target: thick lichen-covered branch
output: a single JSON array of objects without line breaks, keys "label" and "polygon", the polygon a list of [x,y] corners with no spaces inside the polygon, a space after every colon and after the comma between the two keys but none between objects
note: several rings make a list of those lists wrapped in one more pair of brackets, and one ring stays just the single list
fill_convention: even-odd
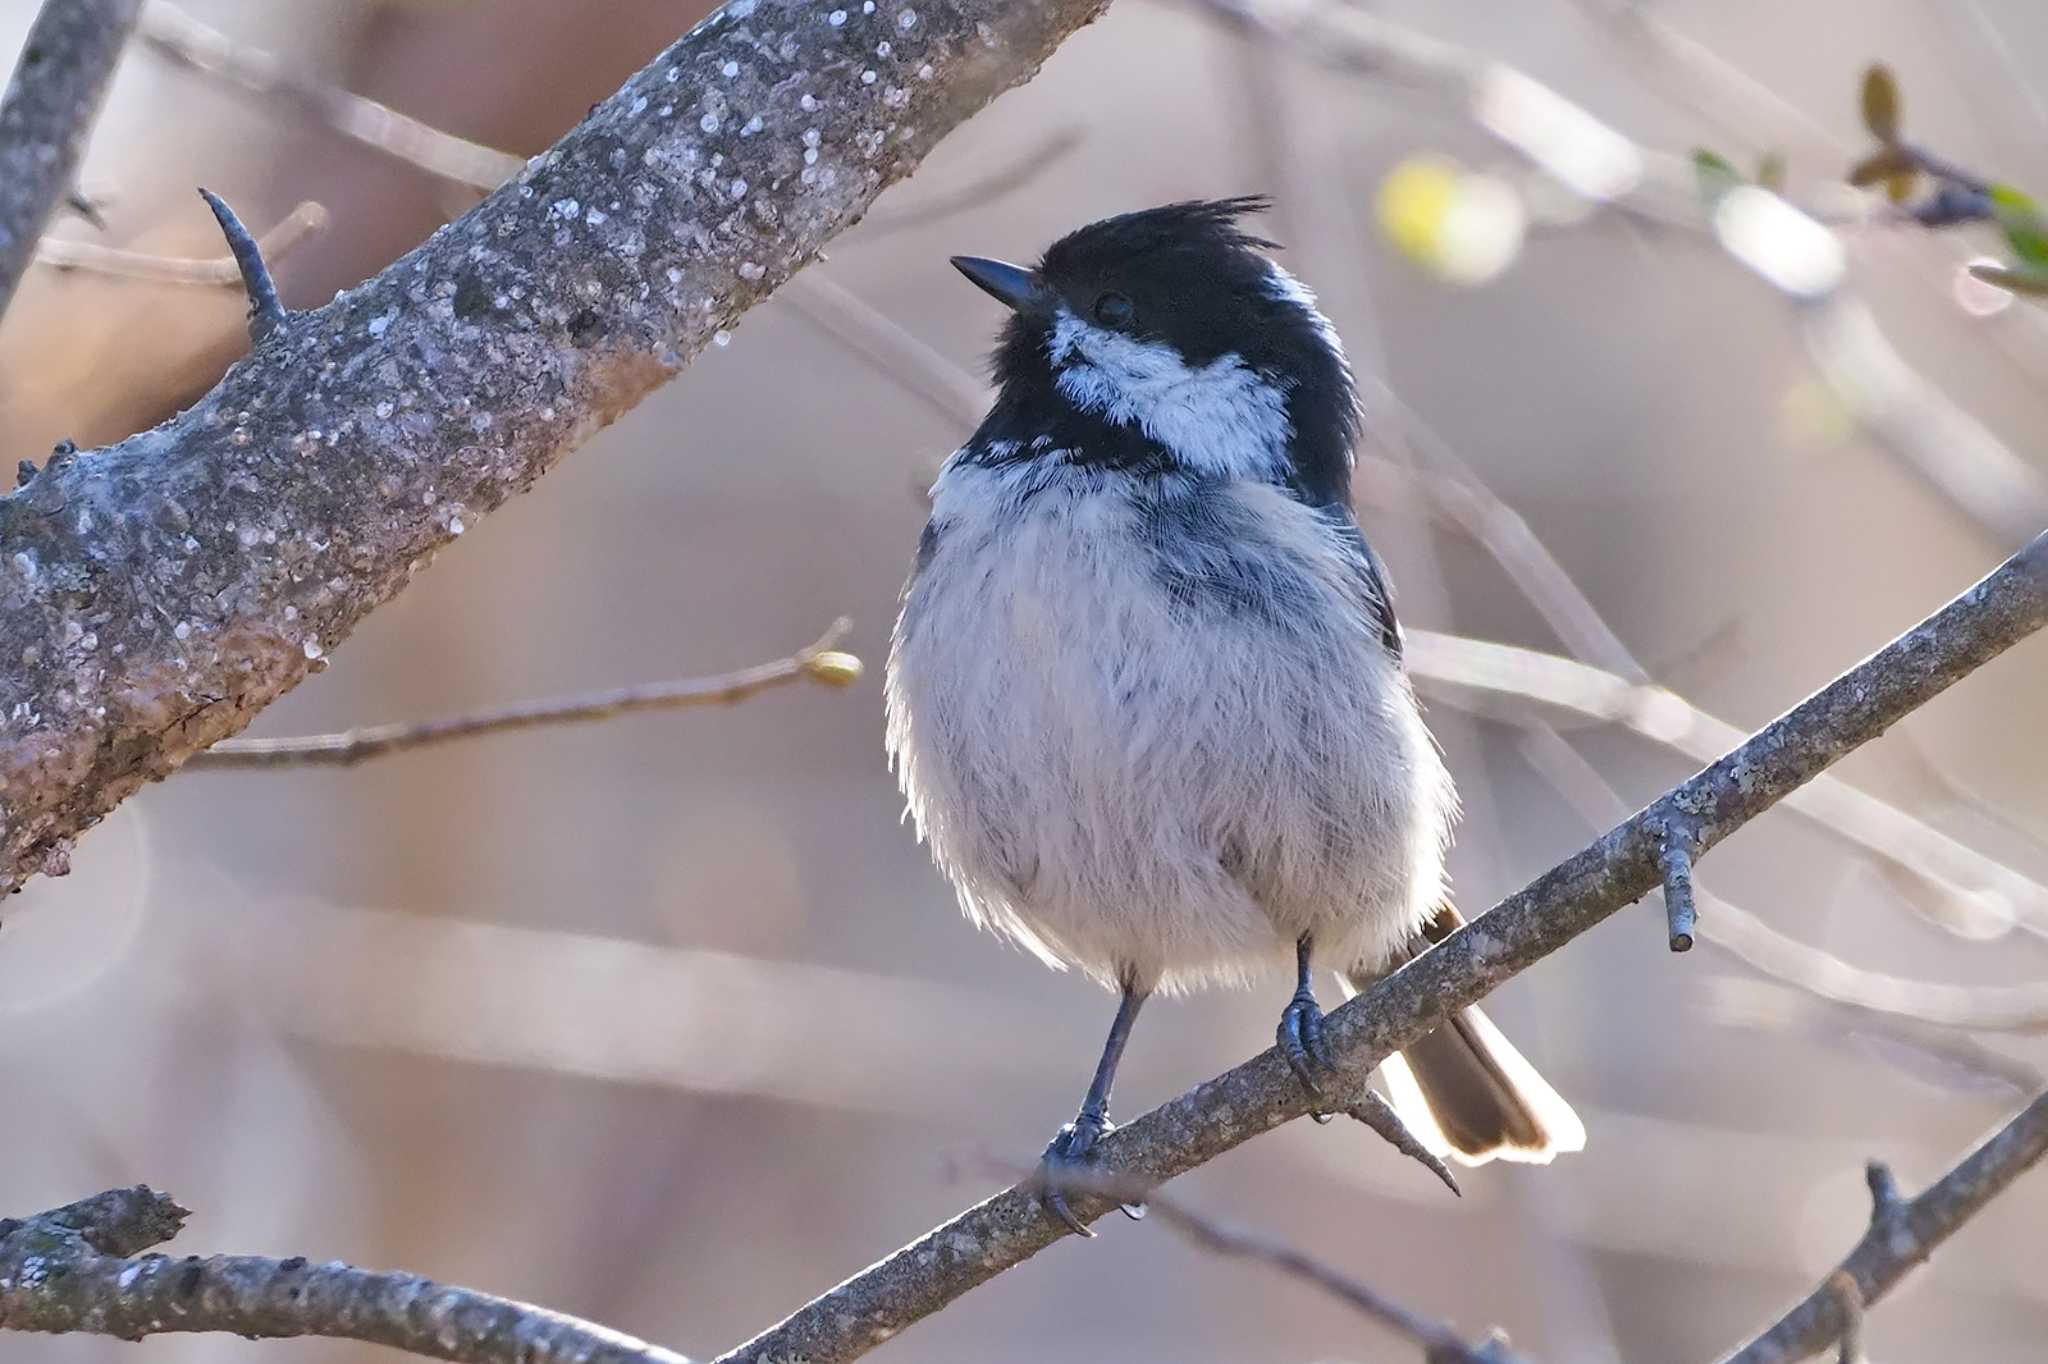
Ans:
[{"label": "thick lichen-covered branch", "polygon": [[0,315],[4,315],[51,214],[68,194],[90,130],[128,37],[136,23],[142,0],[46,0],[31,28],[4,96],[0,96]]},{"label": "thick lichen-covered branch", "polygon": [[0,890],[66,863],[69,841],[146,781],[166,775],[296,684],[431,555],[643,397],[860,217],[879,190],[910,172],[937,140],[1002,90],[1027,79],[1062,38],[1100,12],[1106,0],[899,0],[837,8],[787,0],[734,0],[655,60],[511,182],[373,279],[272,332],[211,393],[164,426],[48,466],[0,503]]},{"label": "thick lichen-covered branch", "polygon": [[87,1332],[130,1340],[166,1333],[221,1332],[256,1338],[331,1337],[390,1346],[416,1355],[471,1364],[537,1364],[541,1361],[576,1360],[583,1364],[689,1364],[683,1356],[615,1331],[531,1305],[436,1282],[411,1273],[370,1271],[343,1263],[237,1255],[174,1258],[140,1252],[175,1237],[188,1213],[168,1197],[141,1186],[110,1191],[32,1218],[0,1220],[0,1328],[50,1333]]},{"label": "thick lichen-covered branch", "polygon": [[[2042,535],[1971,589],[1668,793],[1328,1017],[1326,1034],[1340,1069],[1361,1087],[1378,1062],[1663,882],[1662,854],[1672,828],[1686,828],[1695,860],[1806,781],[2048,622],[2048,534]],[[816,1364],[843,1364],[1066,1235],[1027,1182],[997,1194],[838,1285],[762,1335],[721,1357],[717,1364],[760,1364],[798,1357]],[[1097,1149],[1104,1174],[1128,1190],[1170,1179],[1310,1110],[1310,1100],[1278,1052],[1273,1049],[1113,1131]],[[1083,1196],[1071,1200],[1079,1216],[1091,1222],[1117,1205]]]}]

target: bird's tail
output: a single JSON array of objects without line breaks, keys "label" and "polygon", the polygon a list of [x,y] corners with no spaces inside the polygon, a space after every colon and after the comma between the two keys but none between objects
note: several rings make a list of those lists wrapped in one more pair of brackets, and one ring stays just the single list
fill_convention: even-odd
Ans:
[{"label": "bird's tail", "polygon": [[[1380,1069],[1392,1104],[1408,1128],[1432,1152],[1472,1166],[1496,1159],[1546,1164],[1559,1153],[1583,1150],[1586,1130],[1571,1107],[1476,1006],[1453,1014],[1431,1034],[1385,1061]],[[1384,969],[1389,970],[1460,927],[1464,921],[1455,909],[1445,904],[1420,935],[1409,953]],[[1365,988],[1381,972],[1344,972],[1345,981],[1354,991]]]}]

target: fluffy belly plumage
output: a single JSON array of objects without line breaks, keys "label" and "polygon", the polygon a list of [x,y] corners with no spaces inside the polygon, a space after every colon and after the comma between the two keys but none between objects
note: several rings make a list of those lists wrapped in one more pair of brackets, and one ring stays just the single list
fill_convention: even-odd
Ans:
[{"label": "fluffy belly plumage", "polygon": [[1142,495],[1074,469],[1056,480],[975,467],[949,469],[935,492],[934,519],[893,640],[888,677],[889,745],[912,815],[971,918],[1059,965],[1075,965],[1103,982],[1169,990],[1244,977],[1290,958],[1297,938],[1310,933],[1324,965],[1379,967],[1408,940],[1442,895],[1442,853],[1455,801],[1441,763],[1338,538],[1314,511],[1263,485],[1149,486]]}]

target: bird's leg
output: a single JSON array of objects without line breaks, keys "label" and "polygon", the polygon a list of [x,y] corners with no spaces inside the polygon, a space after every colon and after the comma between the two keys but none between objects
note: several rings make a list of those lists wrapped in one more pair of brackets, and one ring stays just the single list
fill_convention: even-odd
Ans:
[{"label": "bird's leg", "polygon": [[[1312,972],[1313,941],[1310,935],[1304,934],[1297,941],[1297,990],[1282,1014],[1276,1033],[1277,1045],[1297,1077],[1313,1098],[1321,1100],[1324,1094],[1315,1076],[1316,1069],[1329,1069],[1332,1064],[1324,1037],[1324,1015],[1314,995]],[[1327,1115],[1317,1113],[1318,1119],[1326,1121]]]},{"label": "bird's leg", "polygon": [[[1094,1233],[1072,1213],[1058,1179],[1061,1172],[1084,1168],[1097,1141],[1114,1128],[1107,1115],[1113,1079],[1132,1027],[1147,993],[1126,980],[1118,1009],[1091,1084],[1075,1119],[1061,1128],[1044,1152],[1039,1169],[1040,1201],[1045,1210],[1080,1236],[1092,1237]],[[1124,1205],[1124,1211],[1133,1218],[1142,1216],[1142,1206]]]}]

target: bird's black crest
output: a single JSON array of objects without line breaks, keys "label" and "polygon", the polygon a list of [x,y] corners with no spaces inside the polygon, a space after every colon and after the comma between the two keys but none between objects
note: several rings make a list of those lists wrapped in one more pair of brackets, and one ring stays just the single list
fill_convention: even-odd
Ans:
[{"label": "bird's black crest", "polygon": [[[1072,315],[1146,343],[1169,345],[1187,364],[1201,367],[1229,354],[1285,389],[1293,435],[1288,483],[1313,506],[1342,505],[1348,498],[1351,447],[1358,430],[1357,400],[1348,367],[1330,331],[1287,286],[1263,252],[1277,245],[1246,230],[1242,219],[1271,207],[1264,194],[1185,201],[1102,219],[1070,232],[1047,249],[1036,270],[1044,288]],[[978,438],[1005,461],[1034,458],[1032,450],[1058,450],[1061,459],[1148,474],[1174,468],[1174,456],[1136,424],[1083,410],[1059,393],[1050,357],[1051,313],[1035,308],[1014,313],[1005,326],[991,364],[1001,394]],[[1106,299],[1117,306],[1113,319],[1102,311]]]},{"label": "bird's black crest", "polygon": [[1104,258],[1125,261],[1157,251],[1280,250],[1278,243],[1243,230],[1241,218],[1269,210],[1272,201],[1265,195],[1247,195],[1223,199],[1183,201],[1111,217],[1077,229],[1052,245],[1045,254],[1040,268],[1050,274],[1084,271]]}]

